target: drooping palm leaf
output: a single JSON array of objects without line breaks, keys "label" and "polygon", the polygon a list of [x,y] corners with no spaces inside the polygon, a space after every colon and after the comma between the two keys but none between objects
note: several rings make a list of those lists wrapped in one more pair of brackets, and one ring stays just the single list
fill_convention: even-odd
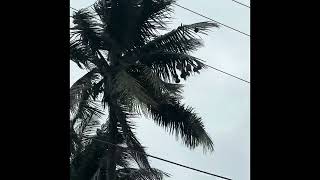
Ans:
[{"label": "drooping palm leaf", "polygon": [[[96,172],[99,168],[101,163],[101,159],[104,157],[106,152],[107,152],[108,146],[108,145],[102,143],[97,141],[90,141],[90,143],[89,144],[85,146],[84,150],[75,157],[71,163],[71,180],[89,180],[94,176]],[[95,138],[100,139],[104,139],[104,137],[100,137],[98,136]]]},{"label": "drooping palm leaf", "polygon": [[[207,67],[201,60],[197,58],[187,54],[158,50],[148,54],[144,56],[141,60],[142,63],[151,68],[156,72],[156,74],[164,80],[168,82],[170,82],[174,81],[178,84],[177,79],[181,78],[185,79],[189,76],[195,72],[199,72],[200,69],[203,69]],[[180,78],[179,76],[180,73]]]},{"label": "drooping palm leaf", "polygon": [[111,7],[111,3],[106,3],[109,1],[103,0],[99,0],[95,2],[93,6],[95,11],[105,26],[111,25],[109,24],[110,22],[110,17]]},{"label": "drooping palm leaf", "polygon": [[[158,37],[144,45],[140,50],[143,52],[149,52],[155,50],[161,50],[166,51],[183,53],[187,53],[196,49],[202,46],[202,41],[198,38],[197,37],[197,33],[205,34],[213,27],[217,27],[219,26],[215,23],[211,22],[199,22],[201,23],[196,23],[188,25],[183,25],[165,34]],[[195,32],[195,28],[198,28],[198,32]]]},{"label": "drooping palm leaf", "polygon": [[198,117],[196,113],[194,113],[193,109],[189,107],[185,107],[184,105],[180,104],[180,95],[179,88],[172,91],[176,93],[168,93],[165,91],[161,91],[161,93],[157,93],[152,85],[158,83],[151,83],[152,79],[144,78],[148,75],[139,76],[136,72],[135,76],[147,90],[149,95],[153,97],[157,102],[158,106],[154,107],[152,106],[148,106],[148,112],[144,111],[144,115],[153,119],[154,119],[157,124],[164,127],[171,133],[175,133],[177,137],[180,137],[186,145],[192,149],[200,145],[203,146],[204,150],[213,150],[213,144],[205,129],[200,117]]},{"label": "drooping palm leaf", "polygon": [[133,115],[126,111],[129,111],[124,108],[124,107],[117,106],[113,106],[113,114],[118,121],[123,134],[124,139],[127,146],[129,150],[128,152],[135,161],[136,161],[140,168],[143,168],[150,169],[151,167],[147,158],[145,154],[145,149],[140,143],[136,137],[132,130],[134,129],[133,123],[128,119],[133,117]]},{"label": "drooping palm leaf", "polygon": [[89,144],[87,143],[91,141],[87,138],[91,136],[91,137],[95,135],[98,128],[100,128],[101,124],[100,123],[99,117],[95,116],[92,112],[92,115],[86,119],[81,120],[79,124],[77,125],[75,129],[76,129],[78,135],[82,138],[82,142],[84,145]]},{"label": "drooping palm leaf", "polygon": [[69,128],[71,129],[70,135],[71,137],[70,139],[72,152],[71,150],[71,160],[72,160],[84,150],[87,145],[91,142],[90,139],[86,138],[95,135],[96,130],[100,127],[100,122],[98,118],[99,117],[93,116],[93,112],[92,115],[86,119],[83,119],[77,124],[73,127]]},{"label": "drooping palm leaf", "polygon": [[129,168],[125,168],[117,170],[117,172],[119,180],[161,180],[165,178],[163,177],[170,177],[170,175],[169,174],[157,169],[153,168],[151,170],[149,169],[145,169],[139,168],[141,169]]},{"label": "drooping palm leaf", "polygon": [[99,121],[96,119],[102,116],[103,114],[102,110],[98,103],[97,103],[90,97],[94,88],[95,81],[99,78],[97,78],[96,69],[93,69],[78,80],[74,83],[70,89],[70,109],[72,117],[70,123],[71,137],[70,135],[71,141],[70,139],[71,145],[71,153],[72,159],[75,155],[75,153],[79,153],[85,145],[86,139],[80,139],[84,135],[88,135],[92,134],[92,130],[93,130],[99,126]]},{"label": "drooping palm leaf", "polygon": [[89,47],[84,45],[78,40],[74,40],[70,42],[70,59],[74,62],[82,69],[86,68],[88,70],[92,70],[90,69],[94,68],[94,64],[93,64],[96,58],[97,58],[90,48],[87,48]]},{"label": "drooping palm leaf", "polygon": [[[157,101],[157,104],[168,103],[170,103],[172,99],[178,100],[177,101],[182,99],[182,87],[184,87],[180,84],[174,84],[163,81],[156,73],[154,73],[152,69],[146,66],[142,65],[138,65],[136,66],[131,66],[132,70],[131,72],[130,70],[130,75],[137,79],[141,85],[145,88],[148,93],[148,95]],[[149,113],[148,112],[148,107],[152,106],[154,108],[157,108],[157,106],[153,106],[151,105],[153,104],[148,104],[146,109],[141,109],[143,114]]]},{"label": "drooping palm leaf", "polygon": [[73,84],[70,89],[70,111],[75,114],[79,105],[79,103],[83,98],[85,90],[86,91],[91,88],[92,84],[92,81],[97,77],[95,73],[96,70],[91,70],[93,71],[88,72]]},{"label": "drooping palm leaf", "polygon": [[140,83],[139,81],[132,76],[125,70],[122,70],[117,73],[116,74],[114,80],[114,89],[113,89],[118,95],[118,99],[119,97],[120,101],[127,102],[132,111],[133,110],[139,113],[139,109],[143,109],[145,105],[151,105],[156,106],[157,102],[152,99],[153,98],[148,95],[148,93]]},{"label": "drooping palm leaf", "polygon": [[79,34],[81,42],[85,45],[87,45],[91,48],[95,50],[101,47],[101,34],[103,25],[96,20],[93,14],[89,11],[85,9],[81,9],[73,14],[73,22],[75,26],[71,28],[73,34]]},{"label": "drooping palm leaf", "polygon": [[201,145],[204,151],[208,150],[213,152],[213,143],[211,139],[205,130],[205,129],[200,117],[197,116],[197,115],[191,107],[185,107],[177,102],[173,102],[169,104],[162,104],[156,109],[154,108],[150,108],[151,118],[159,125],[163,127],[172,134],[175,133],[176,137],[180,137],[186,146],[192,149]]},{"label": "drooping palm leaf", "polygon": [[148,92],[151,91],[155,93],[155,95],[158,95],[163,93],[175,96],[176,97],[182,97],[181,92],[182,94],[182,89],[183,85],[179,84],[174,84],[163,81],[155,71],[150,67],[144,64],[138,64],[140,65],[131,66],[130,73],[130,74],[138,80],[142,85],[148,89]]},{"label": "drooping palm leaf", "polygon": [[92,91],[93,91],[94,83],[98,78],[97,71],[97,69],[93,69],[73,84],[71,88],[70,89],[70,109],[73,116],[74,117],[72,121],[73,121],[72,125],[74,125],[77,119],[86,119],[93,114],[99,116],[102,114],[101,110],[99,106],[90,96]]}]

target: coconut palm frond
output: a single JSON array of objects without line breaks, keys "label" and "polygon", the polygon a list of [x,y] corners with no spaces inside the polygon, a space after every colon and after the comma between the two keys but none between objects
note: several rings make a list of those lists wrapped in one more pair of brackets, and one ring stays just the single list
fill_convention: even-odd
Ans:
[{"label": "coconut palm frond", "polygon": [[129,118],[132,118],[133,115],[127,110],[123,107],[117,106],[113,106],[113,114],[119,123],[119,125],[123,134],[126,146],[128,147],[128,152],[132,158],[136,161],[139,166],[139,167],[144,168],[150,169],[151,167],[148,160],[146,155],[145,154],[145,149],[140,143],[133,132],[134,126],[132,122]]},{"label": "coconut palm frond", "polygon": [[75,124],[78,119],[86,119],[94,114],[95,115],[99,117],[103,114],[103,113],[99,104],[94,101],[91,97],[93,89],[95,83],[94,83],[99,77],[96,69],[93,69],[93,70],[89,72],[73,84],[70,90],[70,108],[71,112],[73,115],[72,122],[73,120],[72,126]]},{"label": "coconut palm frond", "polygon": [[85,9],[80,9],[80,10],[74,13],[73,18],[74,27],[71,28],[73,34],[78,34],[80,38],[80,40],[83,44],[88,46],[94,50],[98,49],[101,45],[101,40],[100,35],[101,37],[102,29],[103,25],[99,22],[97,22],[95,16],[94,18],[94,14],[89,11]]},{"label": "coconut palm frond", "polygon": [[215,23],[211,22],[199,22],[201,23],[196,23],[188,25],[183,25],[169,32],[154,39],[146,44],[140,49],[139,50],[143,52],[148,52],[161,49],[161,50],[173,52],[186,53],[193,51],[202,46],[202,42],[197,33],[204,34],[205,34],[213,27],[217,27],[219,26]]},{"label": "coconut palm frond", "polygon": [[192,107],[185,107],[177,102],[173,102],[170,104],[162,104],[156,109],[150,108],[150,112],[152,115],[152,119],[159,125],[165,128],[170,134],[174,134],[178,137],[180,137],[186,146],[192,149],[201,145],[204,151],[213,151],[213,143],[211,139],[205,130],[204,126],[200,117],[197,116]]},{"label": "coconut palm frond", "polygon": [[[203,63],[204,62],[200,59],[187,54],[171,52],[161,51],[163,50],[158,50],[145,56],[141,59],[141,63],[145,64],[145,65],[150,67],[156,74],[164,80],[168,82],[174,82],[179,83],[181,78],[186,80],[187,77],[195,73],[195,72],[199,73],[199,70],[207,68],[207,65]],[[180,77],[179,76],[180,73]]]},{"label": "coconut palm frond", "polygon": [[129,168],[125,168],[117,170],[117,172],[119,180],[163,180],[165,176],[166,177],[170,177],[170,175],[169,174],[157,169],[153,168],[150,170],[151,169],[147,169],[139,168],[141,169]]},{"label": "coconut palm frond", "polygon": [[[122,101],[130,103],[126,105],[133,107],[131,109],[139,112],[139,109],[143,109],[144,107],[149,105],[156,106],[157,106],[157,102],[151,97],[148,94],[148,93],[140,83],[139,81],[132,76],[125,70],[121,70],[115,75],[114,84],[114,91],[119,95],[119,99]],[[129,101],[130,99],[131,103],[127,101]]]},{"label": "coconut palm frond", "polygon": [[100,0],[94,4],[95,11],[99,16],[101,20],[105,25],[104,33],[109,37],[113,37],[124,52],[144,45],[148,41],[155,37],[158,29],[166,29],[166,21],[170,19],[170,13],[173,11],[171,6],[174,1],[172,0],[154,0],[132,1],[127,0],[123,1],[116,1],[118,0],[108,1]]}]

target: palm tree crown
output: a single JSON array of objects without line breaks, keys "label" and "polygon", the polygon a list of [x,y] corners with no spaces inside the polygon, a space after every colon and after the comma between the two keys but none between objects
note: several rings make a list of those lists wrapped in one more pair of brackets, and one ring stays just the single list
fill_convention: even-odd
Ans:
[{"label": "palm tree crown", "polygon": [[[118,149],[96,144],[99,142],[85,141],[80,137],[85,134],[93,134],[92,130],[100,126],[95,119],[100,117],[106,107],[108,117],[106,122],[95,136],[115,144],[122,144],[129,149],[144,152],[144,149],[135,136],[133,118],[142,115],[154,120],[158,124],[181,139],[188,148],[194,148],[200,145],[206,150],[213,151],[213,144],[205,129],[200,117],[196,114],[192,108],[181,103],[182,95],[182,87],[180,79],[185,79],[207,67],[201,60],[189,54],[203,45],[198,34],[205,34],[212,27],[219,27],[213,22],[204,22],[187,25],[183,25],[161,36],[158,31],[167,29],[166,24],[170,19],[173,11],[172,6],[175,1],[171,0],[98,0],[94,5],[93,12],[85,9],[80,10],[73,15],[75,26],[71,28],[70,47],[70,59],[82,69],[87,69],[88,73],[81,78],[71,87],[70,94],[72,147],[71,155],[73,172],[91,173],[80,175],[86,179],[90,179],[98,172],[100,179],[125,179],[123,174],[129,174],[133,178],[140,178],[144,175],[149,175],[151,179],[161,179],[164,173],[158,170],[152,170],[145,155],[132,152],[118,152]],[[129,159],[134,159],[139,165],[139,169],[133,169],[125,166],[118,168],[122,164]],[[91,164],[91,172],[89,167],[83,164],[90,158],[97,165]],[[118,160],[115,154],[120,154]],[[86,172],[81,168],[86,167]],[[76,179],[81,179],[78,175]]]}]

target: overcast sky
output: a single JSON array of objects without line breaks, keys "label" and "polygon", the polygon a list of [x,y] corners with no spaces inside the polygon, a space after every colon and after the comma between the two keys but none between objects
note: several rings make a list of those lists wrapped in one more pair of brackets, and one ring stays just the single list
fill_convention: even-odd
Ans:
[{"label": "overcast sky", "polygon": [[[174,136],[170,136],[164,129],[155,125],[152,120],[144,119],[135,119],[137,136],[143,145],[147,147],[147,153],[200,169],[231,178],[235,180],[250,180],[250,85],[244,82],[211,69],[207,69],[200,74],[187,79],[184,90],[185,103],[192,106],[202,118],[206,128],[213,140],[215,145],[215,151],[210,154],[203,154],[201,147],[193,151],[182,145],[181,141],[177,141]],[[206,61],[210,65],[250,81],[250,38],[237,32],[228,29],[224,27],[220,27],[219,29],[215,29],[206,36],[202,36],[205,46],[193,54],[193,55]],[[250,34],[250,9],[239,5],[231,0],[178,0],[177,3],[183,6],[198,12],[218,21]],[[170,173],[172,177],[166,179],[187,180],[199,179],[204,180],[221,179],[207,175],[170,164],[154,159],[150,159],[153,167],[157,168]],[[174,20],[169,27],[173,28],[182,24],[188,24],[208,20],[197,15],[175,6]],[[74,63],[70,62],[70,83],[72,84],[85,73],[78,68]],[[78,9],[91,5],[96,0],[70,0],[71,7]],[[241,2],[249,5],[249,0],[238,0]]]}]

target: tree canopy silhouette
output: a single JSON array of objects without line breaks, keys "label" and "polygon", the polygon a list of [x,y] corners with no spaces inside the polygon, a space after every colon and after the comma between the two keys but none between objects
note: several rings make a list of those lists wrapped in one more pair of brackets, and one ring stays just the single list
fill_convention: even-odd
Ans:
[{"label": "tree canopy silhouette", "polygon": [[[98,0],[94,5],[93,11],[82,9],[74,13],[73,18],[74,25],[71,29],[70,44],[70,59],[82,69],[89,71],[70,88],[71,144],[71,178],[75,180],[88,180],[96,177],[100,180],[129,179],[162,179],[166,174],[162,171],[151,168],[146,156],[129,150],[129,149],[133,149],[144,153],[144,148],[139,142],[134,133],[134,118],[143,115],[167,130],[170,134],[174,134],[181,139],[184,144],[191,149],[202,146],[205,151],[213,151],[213,143],[205,129],[201,119],[192,108],[181,103],[182,95],[182,88],[181,79],[185,80],[190,76],[200,72],[207,67],[200,59],[189,54],[203,45],[199,34],[206,34],[211,27],[219,27],[213,22],[203,22],[187,25],[182,25],[175,29],[160,36],[159,30],[167,30],[167,23],[171,19],[173,11],[172,6],[175,1],[171,0]],[[123,144],[128,150],[119,152],[118,148],[106,146],[98,142],[89,141],[82,138],[84,134],[97,137],[114,144]],[[98,120],[105,111],[107,115],[106,123],[101,127]],[[139,165],[138,169],[129,167],[127,162],[133,160]]]}]

